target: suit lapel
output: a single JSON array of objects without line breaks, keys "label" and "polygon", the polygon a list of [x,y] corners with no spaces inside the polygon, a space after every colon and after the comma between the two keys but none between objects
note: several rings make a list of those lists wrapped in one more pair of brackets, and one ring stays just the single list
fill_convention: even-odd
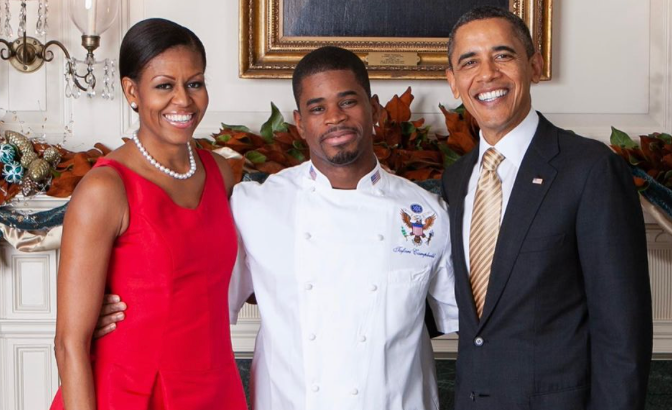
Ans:
[{"label": "suit lapel", "polygon": [[[488,320],[500,298],[511,274],[522,244],[537,212],[558,171],[548,162],[559,153],[558,142],[558,130],[540,114],[540,122],[534,137],[524,157],[517,175],[502,223],[496,247],[484,309],[483,315],[479,324],[479,331]],[[540,184],[532,182],[537,178],[544,181]]]},{"label": "suit lapel", "polygon": [[467,154],[457,177],[457,194],[452,197],[458,199],[449,203],[453,223],[451,239],[453,246],[454,253],[452,255],[456,276],[460,276],[459,280],[456,280],[457,292],[467,296],[463,299],[463,303],[459,309],[466,309],[466,313],[475,325],[478,321],[469,278],[469,272],[466,264],[464,246],[464,239],[463,235],[465,198],[467,194],[469,181],[474,167],[478,159],[479,148],[478,145]]}]

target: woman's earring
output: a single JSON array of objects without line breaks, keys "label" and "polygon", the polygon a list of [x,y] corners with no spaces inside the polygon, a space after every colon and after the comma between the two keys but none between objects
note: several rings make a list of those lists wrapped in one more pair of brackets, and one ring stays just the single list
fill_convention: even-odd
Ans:
[{"label": "woman's earring", "polygon": [[131,102],[130,105],[133,110],[137,110],[138,108],[138,106],[136,102]]}]

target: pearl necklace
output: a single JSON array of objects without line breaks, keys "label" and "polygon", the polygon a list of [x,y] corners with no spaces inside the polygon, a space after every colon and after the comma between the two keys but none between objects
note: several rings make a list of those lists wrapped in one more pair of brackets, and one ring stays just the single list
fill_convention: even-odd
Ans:
[{"label": "pearl necklace", "polygon": [[179,173],[168,168],[162,165],[157,161],[149,154],[141,143],[137,136],[137,132],[133,132],[132,139],[139,150],[144,157],[156,168],[162,172],[174,178],[183,180],[192,177],[195,173],[197,168],[196,163],[192,149],[190,143],[187,143],[188,152],[189,156],[190,168],[186,173]]}]

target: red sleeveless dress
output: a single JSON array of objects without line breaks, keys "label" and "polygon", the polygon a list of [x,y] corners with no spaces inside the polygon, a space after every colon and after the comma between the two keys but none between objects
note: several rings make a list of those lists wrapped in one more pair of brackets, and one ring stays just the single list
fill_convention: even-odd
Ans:
[{"label": "red sleeveless dress", "polygon": [[[228,312],[228,286],[237,251],[237,240],[223,179],[211,152],[197,150],[207,173],[198,208],[190,209],[179,206],[158,186],[115,161],[103,158],[98,160],[96,166],[109,166],[115,169],[123,180],[128,200],[130,220],[128,228],[115,242],[109,263],[106,292],[119,295],[128,306],[125,320],[118,324],[117,330],[92,343],[92,360],[98,410],[137,410],[154,409],[177,410],[247,410],[244,393],[232,351]],[[60,389],[52,404],[51,410],[64,409]]]}]

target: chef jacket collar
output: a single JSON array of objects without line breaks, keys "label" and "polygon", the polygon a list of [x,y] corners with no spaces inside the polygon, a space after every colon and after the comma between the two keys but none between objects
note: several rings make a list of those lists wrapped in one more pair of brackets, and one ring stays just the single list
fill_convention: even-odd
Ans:
[{"label": "chef jacket collar", "polygon": [[[356,190],[372,190],[381,191],[382,183],[381,183],[384,176],[384,172],[381,168],[380,164],[376,158],[376,166],[358,182]],[[332,189],[331,184],[327,177],[323,174],[309,161],[310,164],[308,168],[308,179],[318,186],[330,189]]]}]

